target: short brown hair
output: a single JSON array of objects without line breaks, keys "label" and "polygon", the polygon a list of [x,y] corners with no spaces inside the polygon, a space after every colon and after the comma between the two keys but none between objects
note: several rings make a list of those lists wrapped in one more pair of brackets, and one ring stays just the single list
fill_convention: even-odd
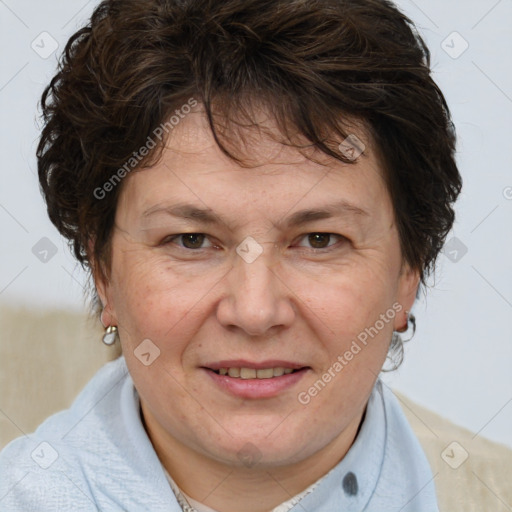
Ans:
[{"label": "short brown hair", "polygon": [[[102,199],[93,192],[119,171],[155,130],[191,97],[203,105],[217,143],[226,154],[239,161],[231,148],[237,140],[228,136],[230,112],[250,112],[250,105],[257,100],[271,111],[283,135],[298,134],[322,152],[341,161],[351,162],[334,146],[348,135],[346,119],[359,120],[368,130],[378,151],[393,204],[404,260],[420,272],[423,280],[433,266],[454,220],[453,203],[461,190],[461,179],[455,161],[455,132],[445,99],[430,74],[430,53],[411,21],[387,0],[104,0],[95,10],[88,25],[74,34],[68,42],[57,73],[42,95],[44,126],[37,152],[39,177],[51,221],[69,241],[78,260],[87,267],[91,257],[109,267],[109,245],[121,186],[115,187]],[[140,162],[139,167],[155,162],[163,144],[159,144]],[[93,256],[88,253],[88,241],[95,240]]]}]

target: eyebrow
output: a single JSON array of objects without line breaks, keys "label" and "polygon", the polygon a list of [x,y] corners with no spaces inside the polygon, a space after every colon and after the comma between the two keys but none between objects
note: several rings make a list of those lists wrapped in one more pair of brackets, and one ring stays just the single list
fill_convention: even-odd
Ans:
[{"label": "eyebrow", "polygon": [[[370,217],[369,212],[355,205],[344,200],[342,200],[317,208],[305,209],[295,212],[289,216],[275,224],[276,227],[296,227],[316,221],[343,215],[361,217]],[[212,209],[208,208],[201,208],[191,204],[182,203],[174,205],[156,205],[144,211],[142,215],[144,219],[157,214],[164,214],[183,219],[190,220],[209,225],[215,225],[222,224],[229,225],[222,217],[214,213]]]}]

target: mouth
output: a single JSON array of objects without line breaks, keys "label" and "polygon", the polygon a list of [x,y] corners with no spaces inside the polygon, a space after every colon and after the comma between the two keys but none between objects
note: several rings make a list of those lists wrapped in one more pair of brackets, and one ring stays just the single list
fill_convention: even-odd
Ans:
[{"label": "mouth", "polygon": [[210,369],[218,375],[228,376],[232,378],[245,379],[243,380],[254,379],[269,379],[298,372],[302,369],[296,369],[281,367],[274,367],[259,369],[247,367],[223,367],[216,370]]},{"label": "mouth", "polygon": [[244,361],[224,361],[200,367],[213,381],[220,390],[236,397],[256,399],[261,398],[272,398],[293,387],[304,377],[311,367],[283,361],[269,361],[261,363],[251,363]]}]

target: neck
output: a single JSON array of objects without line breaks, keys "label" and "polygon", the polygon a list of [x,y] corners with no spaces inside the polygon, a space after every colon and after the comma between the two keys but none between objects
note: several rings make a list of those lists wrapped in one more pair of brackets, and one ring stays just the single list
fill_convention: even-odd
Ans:
[{"label": "neck", "polygon": [[363,417],[364,409],[348,427],[322,449],[306,459],[295,463],[281,466],[257,467],[250,468],[225,464],[192,449],[164,431],[141,401],[141,407],[143,422],[152,444],[164,467],[179,487],[192,498],[220,512],[237,512],[241,510],[248,512],[267,512],[303,491],[335,467],[345,455],[356,438]]}]

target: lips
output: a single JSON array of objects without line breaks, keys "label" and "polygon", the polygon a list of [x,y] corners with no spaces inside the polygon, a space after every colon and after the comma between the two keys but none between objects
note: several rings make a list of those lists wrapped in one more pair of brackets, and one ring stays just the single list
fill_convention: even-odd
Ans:
[{"label": "lips", "polygon": [[263,369],[281,367],[296,370],[307,367],[306,365],[295,362],[280,360],[267,360],[260,362],[252,362],[247,360],[240,359],[236,360],[223,360],[204,364],[203,367],[209,369],[216,371],[220,370],[222,368],[238,368]]},{"label": "lips", "polygon": [[225,360],[206,365],[205,368],[209,369],[222,376],[226,375],[232,378],[249,379],[268,379],[290,374],[299,370],[305,367],[297,363],[280,360],[270,360],[259,362],[249,362],[245,360]]},{"label": "lips", "polygon": [[292,373],[297,370],[289,368],[279,367],[258,369],[246,367],[222,367],[218,371],[212,370],[221,375],[227,375],[232,378],[251,379],[265,379],[279,377],[283,375]]},{"label": "lips", "polygon": [[280,360],[270,360],[259,362],[253,362],[245,360],[224,360],[209,363],[202,368],[221,390],[241,398],[270,398],[278,395],[296,384],[306,374],[310,367],[295,362]]}]

